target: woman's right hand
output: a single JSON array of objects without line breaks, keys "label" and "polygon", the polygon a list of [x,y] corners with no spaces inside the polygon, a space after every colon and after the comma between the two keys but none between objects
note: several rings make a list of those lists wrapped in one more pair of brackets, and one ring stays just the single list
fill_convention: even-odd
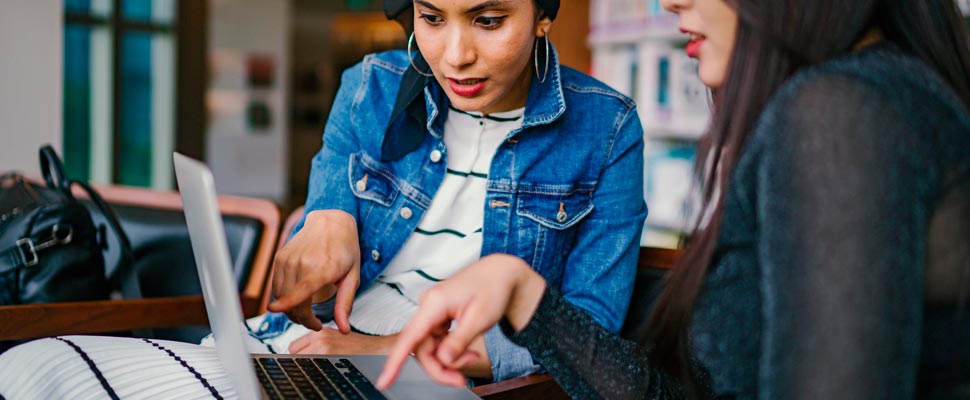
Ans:
[{"label": "woman's right hand", "polygon": [[[397,377],[409,354],[413,354],[424,369],[438,383],[460,387],[467,383],[460,370],[480,359],[482,355],[470,350],[470,344],[504,317],[517,332],[523,329],[533,317],[546,287],[546,281],[520,258],[504,254],[493,254],[483,258],[422,294],[418,311],[398,337],[376,385],[382,390],[388,388]],[[454,330],[448,330],[454,322]]]},{"label": "woman's right hand", "polygon": [[268,305],[269,311],[285,313],[289,319],[313,330],[322,330],[322,322],[312,313],[311,304],[327,300],[336,293],[334,320],[342,333],[350,333],[349,317],[360,278],[360,251],[356,221],[354,217],[342,210],[317,210],[307,214],[303,227],[276,255],[273,266],[273,281],[272,292],[276,300]]}]

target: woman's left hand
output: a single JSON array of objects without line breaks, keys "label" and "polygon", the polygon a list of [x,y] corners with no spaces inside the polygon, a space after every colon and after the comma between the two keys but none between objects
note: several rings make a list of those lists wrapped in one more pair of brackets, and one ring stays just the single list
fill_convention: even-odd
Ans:
[{"label": "woman's left hand", "polygon": [[319,331],[313,331],[293,341],[289,347],[289,353],[294,354],[388,354],[395,342],[395,335],[389,336],[371,336],[353,332],[345,334],[337,330],[329,328],[323,328]]},{"label": "woman's left hand", "polygon": [[[468,348],[475,338],[483,334],[505,316],[516,331],[522,330],[531,319],[545,289],[545,280],[520,259],[511,255],[497,254],[485,257],[448,279],[425,292],[421,297],[419,309],[407,326],[399,335],[377,383],[378,389],[386,389],[394,382],[409,354],[414,354],[427,373],[438,383],[464,388],[466,381],[461,369],[482,357]],[[449,332],[453,321],[456,328]]]}]

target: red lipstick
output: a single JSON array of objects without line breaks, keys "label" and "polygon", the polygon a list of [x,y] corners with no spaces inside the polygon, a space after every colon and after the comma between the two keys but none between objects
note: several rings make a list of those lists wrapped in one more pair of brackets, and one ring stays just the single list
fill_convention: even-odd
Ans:
[{"label": "red lipstick", "polygon": [[459,79],[448,78],[451,90],[456,94],[463,97],[472,97],[476,96],[482,92],[485,86],[487,79],[481,78]]},{"label": "red lipstick", "polygon": [[690,39],[686,46],[686,52],[689,57],[694,58],[699,58],[700,50],[702,45],[706,39],[704,35],[681,28],[681,32],[685,33],[690,35]]}]

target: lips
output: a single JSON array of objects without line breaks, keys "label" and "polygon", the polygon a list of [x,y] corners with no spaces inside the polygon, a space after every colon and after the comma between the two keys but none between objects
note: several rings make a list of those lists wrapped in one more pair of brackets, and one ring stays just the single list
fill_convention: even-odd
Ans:
[{"label": "lips", "polygon": [[681,28],[681,32],[685,33],[690,35],[690,39],[686,47],[686,52],[689,57],[694,58],[698,58],[700,54],[701,47],[706,40],[706,36],[698,33]]},{"label": "lips", "polygon": [[472,97],[476,96],[482,92],[485,86],[486,78],[473,78],[459,79],[449,78],[449,85],[452,91],[456,94],[463,97]]}]

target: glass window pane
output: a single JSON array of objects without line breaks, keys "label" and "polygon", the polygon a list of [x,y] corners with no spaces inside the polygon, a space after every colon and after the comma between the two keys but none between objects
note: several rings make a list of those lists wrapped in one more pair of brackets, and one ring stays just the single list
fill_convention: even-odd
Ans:
[{"label": "glass window pane", "polygon": [[[64,69],[63,108],[64,124],[63,153],[65,165],[69,176],[79,179],[89,180],[90,130],[90,98],[91,90],[90,67],[90,52],[91,42],[90,28],[68,24],[64,28]],[[65,5],[73,3],[69,0]]]},{"label": "glass window pane", "polygon": [[118,155],[120,170],[116,182],[120,184],[165,189],[173,189],[172,162],[171,154],[174,149],[174,100],[175,84],[174,43],[170,34],[141,32],[129,32],[122,37],[121,122],[119,137],[121,150]]},{"label": "glass window pane", "polygon": [[120,169],[116,182],[125,185],[151,187],[151,160],[152,94],[152,58],[151,33],[126,33],[122,39],[121,80],[121,125],[119,135],[121,151],[119,155]]},{"label": "glass window pane", "polygon": [[99,17],[106,17],[110,15],[112,4],[111,6],[112,0],[64,0],[64,9],[67,14],[88,14]]},{"label": "glass window pane", "polygon": [[122,19],[167,24],[171,23],[175,14],[176,0],[122,0]]},{"label": "glass window pane", "polygon": [[69,174],[73,177],[86,179],[98,183],[111,183],[112,146],[111,141],[111,33],[107,27],[65,24],[64,31],[63,106],[63,150],[65,162]]},{"label": "glass window pane", "polygon": [[64,0],[64,7],[65,11],[70,12],[88,12],[90,8],[90,0]]}]

